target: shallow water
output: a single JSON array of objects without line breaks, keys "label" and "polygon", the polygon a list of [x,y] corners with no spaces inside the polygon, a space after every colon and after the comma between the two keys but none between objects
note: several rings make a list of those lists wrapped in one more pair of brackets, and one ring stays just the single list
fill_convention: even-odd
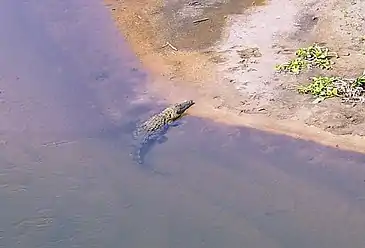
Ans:
[{"label": "shallow water", "polygon": [[[0,91],[2,118],[0,122],[2,152],[0,156],[0,247],[143,247],[155,248],[174,247],[233,247],[298,247],[318,247],[322,248],[365,247],[365,155],[339,151],[307,142],[250,129],[221,126],[189,116],[183,119],[184,125],[170,130],[167,142],[154,147],[146,157],[151,167],[140,167],[131,161],[129,123],[162,107],[158,101],[154,106],[143,105],[137,90],[149,80],[114,27],[100,1],[35,2],[6,0],[0,2]],[[165,176],[153,173],[151,168],[165,173]]]}]

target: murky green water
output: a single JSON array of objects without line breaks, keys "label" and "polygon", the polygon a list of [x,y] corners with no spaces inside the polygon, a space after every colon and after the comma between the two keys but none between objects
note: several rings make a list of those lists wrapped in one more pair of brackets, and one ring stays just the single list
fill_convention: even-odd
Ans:
[{"label": "murky green water", "polygon": [[25,248],[60,247],[127,247],[170,248],[219,247],[322,248],[365,247],[365,156],[326,148],[312,143],[264,133],[256,130],[221,126],[187,116],[183,125],[170,131],[167,142],[154,147],[147,157],[150,166],[167,174],[163,176],[152,173],[149,167],[138,167],[130,159],[131,139],[127,123],[158,110],[160,105],[146,106],[134,89],[148,80],[148,76],[144,73],[109,19],[107,12],[100,1],[29,2],[4,0],[0,2],[0,91],[1,128],[0,179],[0,247]]}]

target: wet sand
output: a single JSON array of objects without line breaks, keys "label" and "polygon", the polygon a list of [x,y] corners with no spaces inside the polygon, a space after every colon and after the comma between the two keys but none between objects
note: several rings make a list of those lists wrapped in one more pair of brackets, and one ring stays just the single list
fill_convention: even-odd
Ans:
[{"label": "wet sand", "polygon": [[[242,125],[301,138],[344,149],[365,152],[362,134],[364,126],[361,106],[352,107],[346,106],[335,100],[330,100],[317,105],[311,104],[312,98],[299,95],[294,89],[298,82],[305,82],[308,74],[296,78],[274,74],[274,65],[287,61],[296,49],[315,42],[326,42],[330,48],[342,54],[348,52],[351,56],[342,56],[336,62],[335,73],[353,77],[362,72],[362,58],[359,51],[362,46],[359,31],[351,31],[353,29],[358,30],[362,22],[359,14],[362,4],[356,0],[353,4],[343,1],[324,2],[313,0],[298,2],[286,0],[277,2],[227,1],[209,1],[204,3],[187,1],[123,1],[105,0],[107,5],[116,23],[146,68],[150,70],[155,77],[154,83],[147,86],[147,90],[171,102],[187,98],[195,98],[199,103],[192,113],[198,116],[233,125]],[[248,56],[241,58],[247,49],[258,48],[260,56]],[[207,17],[209,20],[196,24],[192,21]],[[173,47],[166,46],[166,42],[171,43]],[[285,16],[281,7],[285,5]],[[347,37],[350,31],[352,39]]]},{"label": "wet sand", "polygon": [[4,118],[0,119],[2,152],[0,158],[0,247],[28,248],[51,247],[137,247],[161,248],[270,247],[322,247],[341,248],[346,247],[363,248],[365,243],[364,155],[319,146],[313,143],[236,126],[226,126],[188,115],[182,120],[183,125],[170,131],[167,142],[155,147],[148,155],[147,160],[152,168],[167,173],[167,176],[156,175],[147,167],[140,167],[130,159],[131,135],[125,127],[129,122],[148,117],[168,103],[146,93],[141,95],[139,90],[149,83],[149,75],[141,67],[99,1],[72,1],[32,3],[25,1],[9,1],[0,2],[1,33],[0,51],[3,55],[0,68],[1,105]]}]

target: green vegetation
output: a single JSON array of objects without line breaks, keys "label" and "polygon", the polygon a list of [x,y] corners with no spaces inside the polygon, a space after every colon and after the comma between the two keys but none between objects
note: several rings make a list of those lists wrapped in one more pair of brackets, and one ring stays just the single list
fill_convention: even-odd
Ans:
[{"label": "green vegetation", "polygon": [[358,87],[364,88],[365,86],[365,71],[362,73],[364,74],[352,81],[351,83],[351,87],[355,88]]},{"label": "green vegetation", "polygon": [[283,72],[287,72],[295,74],[299,74],[302,70],[310,68],[308,62],[300,58],[296,58],[286,63],[281,64],[276,66],[275,69],[278,71]]},{"label": "green vegetation", "polygon": [[335,83],[338,79],[339,78],[333,77],[325,77],[319,76],[321,77],[315,77],[311,78],[312,82],[307,85],[298,87],[298,92],[302,94],[312,94],[313,96],[320,97],[324,99],[334,97],[338,97],[339,95],[339,91]]},{"label": "green vegetation", "polygon": [[294,53],[297,57],[289,62],[281,64],[276,66],[275,69],[280,72],[287,72],[295,74],[299,74],[301,72],[305,69],[309,69],[310,68],[315,67],[328,70],[331,69],[334,62],[330,60],[333,57],[337,57],[337,54],[333,52],[329,52],[329,48],[322,47],[317,44],[312,45],[306,48],[301,48]]},{"label": "green vegetation", "polygon": [[337,77],[329,77],[323,76],[315,77],[311,78],[312,82],[306,85],[298,87],[298,92],[302,94],[310,94],[317,97],[316,102],[322,101],[328,98],[336,97],[340,97],[346,102],[358,103],[359,102],[365,102],[365,73],[359,77],[354,79],[350,79]]},{"label": "green vegetation", "polygon": [[[306,85],[300,85],[297,89],[300,94],[310,94],[316,97],[315,103],[317,103],[329,98],[340,97],[344,102],[359,103],[365,103],[365,70],[362,75],[354,79],[330,76],[324,76],[312,77],[310,83]],[[275,67],[278,72],[286,72],[294,74],[300,74],[303,70],[313,68],[319,68],[325,70],[331,70],[334,63],[331,59],[339,56],[334,52],[330,52],[328,48],[322,47],[317,44],[315,44],[306,48],[300,48],[295,52],[296,58],[288,62]]]}]

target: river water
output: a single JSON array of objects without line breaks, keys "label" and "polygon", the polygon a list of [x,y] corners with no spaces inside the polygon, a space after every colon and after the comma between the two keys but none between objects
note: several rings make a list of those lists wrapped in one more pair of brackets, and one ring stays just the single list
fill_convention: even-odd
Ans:
[{"label": "river water", "polygon": [[[154,105],[140,104],[146,96],[137,92],[141,85],[148,82],[148,77],[114,26],[100,0],[26,1],[2,0],[0,4],[0,108],[2,115],[0,122],[1,133],[0,178],[0,247],[9,248],[77,247],[220,248],[224,247],[271,248],[322,248],[365,247],[365,155],[327,148],[314,143],[266,133],[257,130],[223,126],[189,116],[183,119],[184,124],[168,132],[168,141],[153,148],[146,158],[150,167],[141,167],[132,162],[130,155],[131,146],[130,123],[162,108],[159,100]],[[153,169],[161,171],[163,175],[152,173]]]}]

